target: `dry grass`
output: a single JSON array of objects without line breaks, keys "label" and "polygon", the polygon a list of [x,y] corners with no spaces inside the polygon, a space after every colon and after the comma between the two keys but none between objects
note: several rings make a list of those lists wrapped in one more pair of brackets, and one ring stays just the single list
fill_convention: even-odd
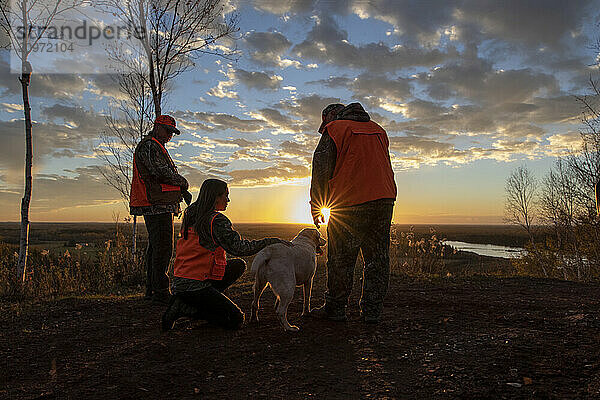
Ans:
[{"label": "dry grass", "polygon": [[31,249],[29,256],[25,281],[22,285],[16,276],[17,246],[4,243],[0,244],[0,297],[17,300],[59,296],[73,294],[84,294],[117,293],[124,291],[139,290],[145,276],[143,264],[143,254],[138,252],[136,263],[131,259],[130,244],[122,232],[117,232],[113,238],[105,241],[103,246],[88,250],[77,244],[74,249],[68,249],[63,252],[52,251],[45,249]]},{"label": "dry grass", "polygon": [[[130,224],[95,224],[86,235],[81,224],[46,225],[48,232],[38,228],[38,240],[30,252],[29,265],[25,284],[21,285],[16,279],[17,245],[0,243],[0,297],[18,300],[73,295],[114,294],[140,292],[145,283],[144,260],[143,252],[146,246],[146,231],[141,223],[136,262],[132,261],[131,253]],[[392,273],[416,278],[483,275],[514,276],[514,270],[508,261],[459,252],[454,252],[452,248],[442,245],[444,239],[434,228],[414,227],[396,225],[392,228],[390,253]],[[290,239],[302,229],[311,225],[291,224],[236,224],[235,228],[244,238],[255,239],[273,236]],[[491,231],[480,227],[465,228],[467,233],[473,235],[506,235],[510,230]],[[357,267],[362,268],[362,260],[359,256]],[[321,233],[326,237],[326,229],[321,227]],[[54,238],[54,242],[47,242],[50,237]],[[452,228],[453,233],[458,232],[458,228]]]}]

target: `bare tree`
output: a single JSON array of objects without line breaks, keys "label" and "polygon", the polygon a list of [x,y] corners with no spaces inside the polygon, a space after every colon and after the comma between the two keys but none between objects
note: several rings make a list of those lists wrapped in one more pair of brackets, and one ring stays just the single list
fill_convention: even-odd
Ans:
[{"label": "bare tree", "polygon": [[556,247],[561,250],[569,241],[573,228],[577,221],[578,209],[577,204],[578,190],[576,177],[570,163],[561,158],[557,158],[554,166],[545,177],[542,183],[540,198],[540,218],[543,222],[552,226],[556,239]]},{"label": "bare tree", "polygon": [[[221,41],[233,39],[233,34],[238,31],[236,15],[224,16],[224,0],[187,1],[175,0],[154,1],[144,0],[133,0],[125,1],[109,0],[106,4],[132,31],[142,49],[141,54],[137,48],[120,43],[107,49],[117,71],[121,73],[118,79],[120,90],[127,98],[118,106],[118,114],[122,119],[113,115],[107,117],[107,131],[102,136],[101,156],[107,167],[100,169],[108,184],[117,190],[125,201],[129,200],[132,172],[131,162],[137,142],[151,129],[153,118],[161,114],[165,97],[176,77],[196,64],[192,60],[206,53],[228,58],[236,54],[236,50],[220,45]],[[133,217],[133,255],[135,253],[137,217]]]},{"label": "bare tree", "polygon": [[[595,187],[600,182],[600,90],[599,81],[590,76],[589,83],[590,94],[574,96],[581,106],[583,127],[580,133],[581,147],[569,150],[567,155],[557,160],[542,182],[539,213],[541,221],[552,226],[556,240],[548,236],[544,242],[528,248],[532,249],[526,258],[533,269],[539,268],[555,277],[561,276],[565,279],[585,280],[598,277],[600,273],[600,220],[597,210]],[[600,38],[591,48],[598,54],[600,50]]]},{"label": "bare tree", "polygon": [[[24,195],[21,202],[21,223],[19,256],[17,270],[18,278],[24,282],[27,265],[29,225],[29,211],[32,193],[32,169],[33,157],[32,134],[31,107],[29,99],[29,87],[32,71],[32,67],[28,59],[31,53],[37,46],[40,39],[44,38],[47,29],[58,15],[83,4],[85,1],[69,0],[60,0],[43,2],[36,0],[20,0],[13,2],[0,2],[0,25],[7,35],[14,53],[21,60],[21,74],[19,78],[22,89],[25,129],[26,148],[25,163],[25,182]],[[30,33],[29,26],[37,27],[34,35]]]},{"label": "bare tree", "polygon": [[[152,127],[153,101],[145,79],[141,76],[141,72],[133,72],[129,74],[114,75],[118,82],[121,93],[125,94],[125,99],[120,101],[117,110],[117,116],[113,115],[106,116],[107,130],[101,134],[101,144],[98,149],[99,156],[104,161],[105,167],[100,167],[99,170],[108,185],[118,191],[125,203],[129,203],[132,174],[132,161],[136,145],[141,139]],[[133,215],[132,242],[132,258],[134,262],[137,249],[137,216]]]},{"label": "bare tree", "polygon": [[209,54],[230,58],[237,54],[236,50],[223,45],[224,41],[235,41],[234,34],[239,30],[237,13],[225,16],[225,0],[201,0],[197,1],[179,0],[130,0],[126,1],[110,0],[106,3],[122,20],[129,27],[134,30],[134,36],[142,47],[141,53],[130,47],[118,46],[109,49],[112,59],[117,62],[119,68],[125,73],[138,69],[141,58],[147,71],[142,75],[152,94],[155,116],[162,114],[163,98],[174,78],[194,66],[194,60],[204,54]]},{"label": "bare tree", "polygon": [[536,218],[535,201],[538,185],[537,181],[531,172],[524,166],[520,166],[511,173],[506,182],[505,189],[506,194],[505,205],[505,222],[522,226],[527,232],[530,238],[532,244],[534,240],[533,233],[533,224]]},{"label": "bare tree", "polygon": [[577,180],[578,193],[577,194],[578,206],[582,207],[589,216],[596,214],[595,184],[600,180],[600,91],[597,81],[590,77],[589,82],[589,86],[592,92],[590,95],[582,96],[576,96],[577,101],[582,105],[582,121],[585,127],[580,133],[582,141],[582,145],[580,151],[571,155],[568,159],[569,166],[573,171]]}]

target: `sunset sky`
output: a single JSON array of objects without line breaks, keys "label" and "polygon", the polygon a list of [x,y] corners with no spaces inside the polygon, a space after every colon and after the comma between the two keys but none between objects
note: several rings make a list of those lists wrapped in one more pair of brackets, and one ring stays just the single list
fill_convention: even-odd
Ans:
[{"label": "sunset sky", "polygon": [[[588,79],[597,74],[596,53],[590,47],[600,35],[600,1],[537,0],[533,1],[459,0],[437,1],[374,0],[320,1],[241,0],[230,2],[239,16],[238,62],[207,55],[198,60],[195,68],[178,77],[165,105],[165,112],[174,116],[182,132],[167,145],[181,171],[191,183],[194,198],[204,178],[219,177],[229,182],[231,203],[226,213],[233,222],[310,222],[308,199],[312,153],[317,144],[321,109],[331,102],[361,102],[372,118],[387,130],[398,192],[394,215],[395,223],[502,223],[504,182],[512,169],[525,164],[541,179],[557,155],[578,147],[582,108],[573,95],[589,93]],[[102,164],[96,153],[106,117],[119,95],[118,88],[108,74],[37,74],[35,65],[30,91],[34,124],[34,178],[31,221],[112,221],[114,211],[125,217],[129,212],[117,193],[105,184],[97,168]],[[3,50],[0,65],[0,221],[19,221],[23,187],[24,129],[19,77],[9,72],[10,54]]]}]

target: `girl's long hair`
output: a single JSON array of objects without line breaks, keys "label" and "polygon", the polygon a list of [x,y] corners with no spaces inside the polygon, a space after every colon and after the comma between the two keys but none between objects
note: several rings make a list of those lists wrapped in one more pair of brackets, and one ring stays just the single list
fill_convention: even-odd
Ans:
[{"label": "girl's long hair", "polygon": [[185,240],[187,237],[189,227],[193,227],[197,234],[210,238],[210,219],[214,214],[217,197],[221,196],[227,192],[227,183],[218,179],[206,179],[201,186],[197,200],[188,206],[184,213],[182,224],[182,235]]}]

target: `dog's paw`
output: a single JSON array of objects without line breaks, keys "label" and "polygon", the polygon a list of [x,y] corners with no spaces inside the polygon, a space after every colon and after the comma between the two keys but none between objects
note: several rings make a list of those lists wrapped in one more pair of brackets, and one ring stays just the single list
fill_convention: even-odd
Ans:
[{"label": "dog's paw", "polygon": [[292,325],[291,325],[287,328],[284,329],[288,332],[298,332],[300,330],[299,327]]}]

